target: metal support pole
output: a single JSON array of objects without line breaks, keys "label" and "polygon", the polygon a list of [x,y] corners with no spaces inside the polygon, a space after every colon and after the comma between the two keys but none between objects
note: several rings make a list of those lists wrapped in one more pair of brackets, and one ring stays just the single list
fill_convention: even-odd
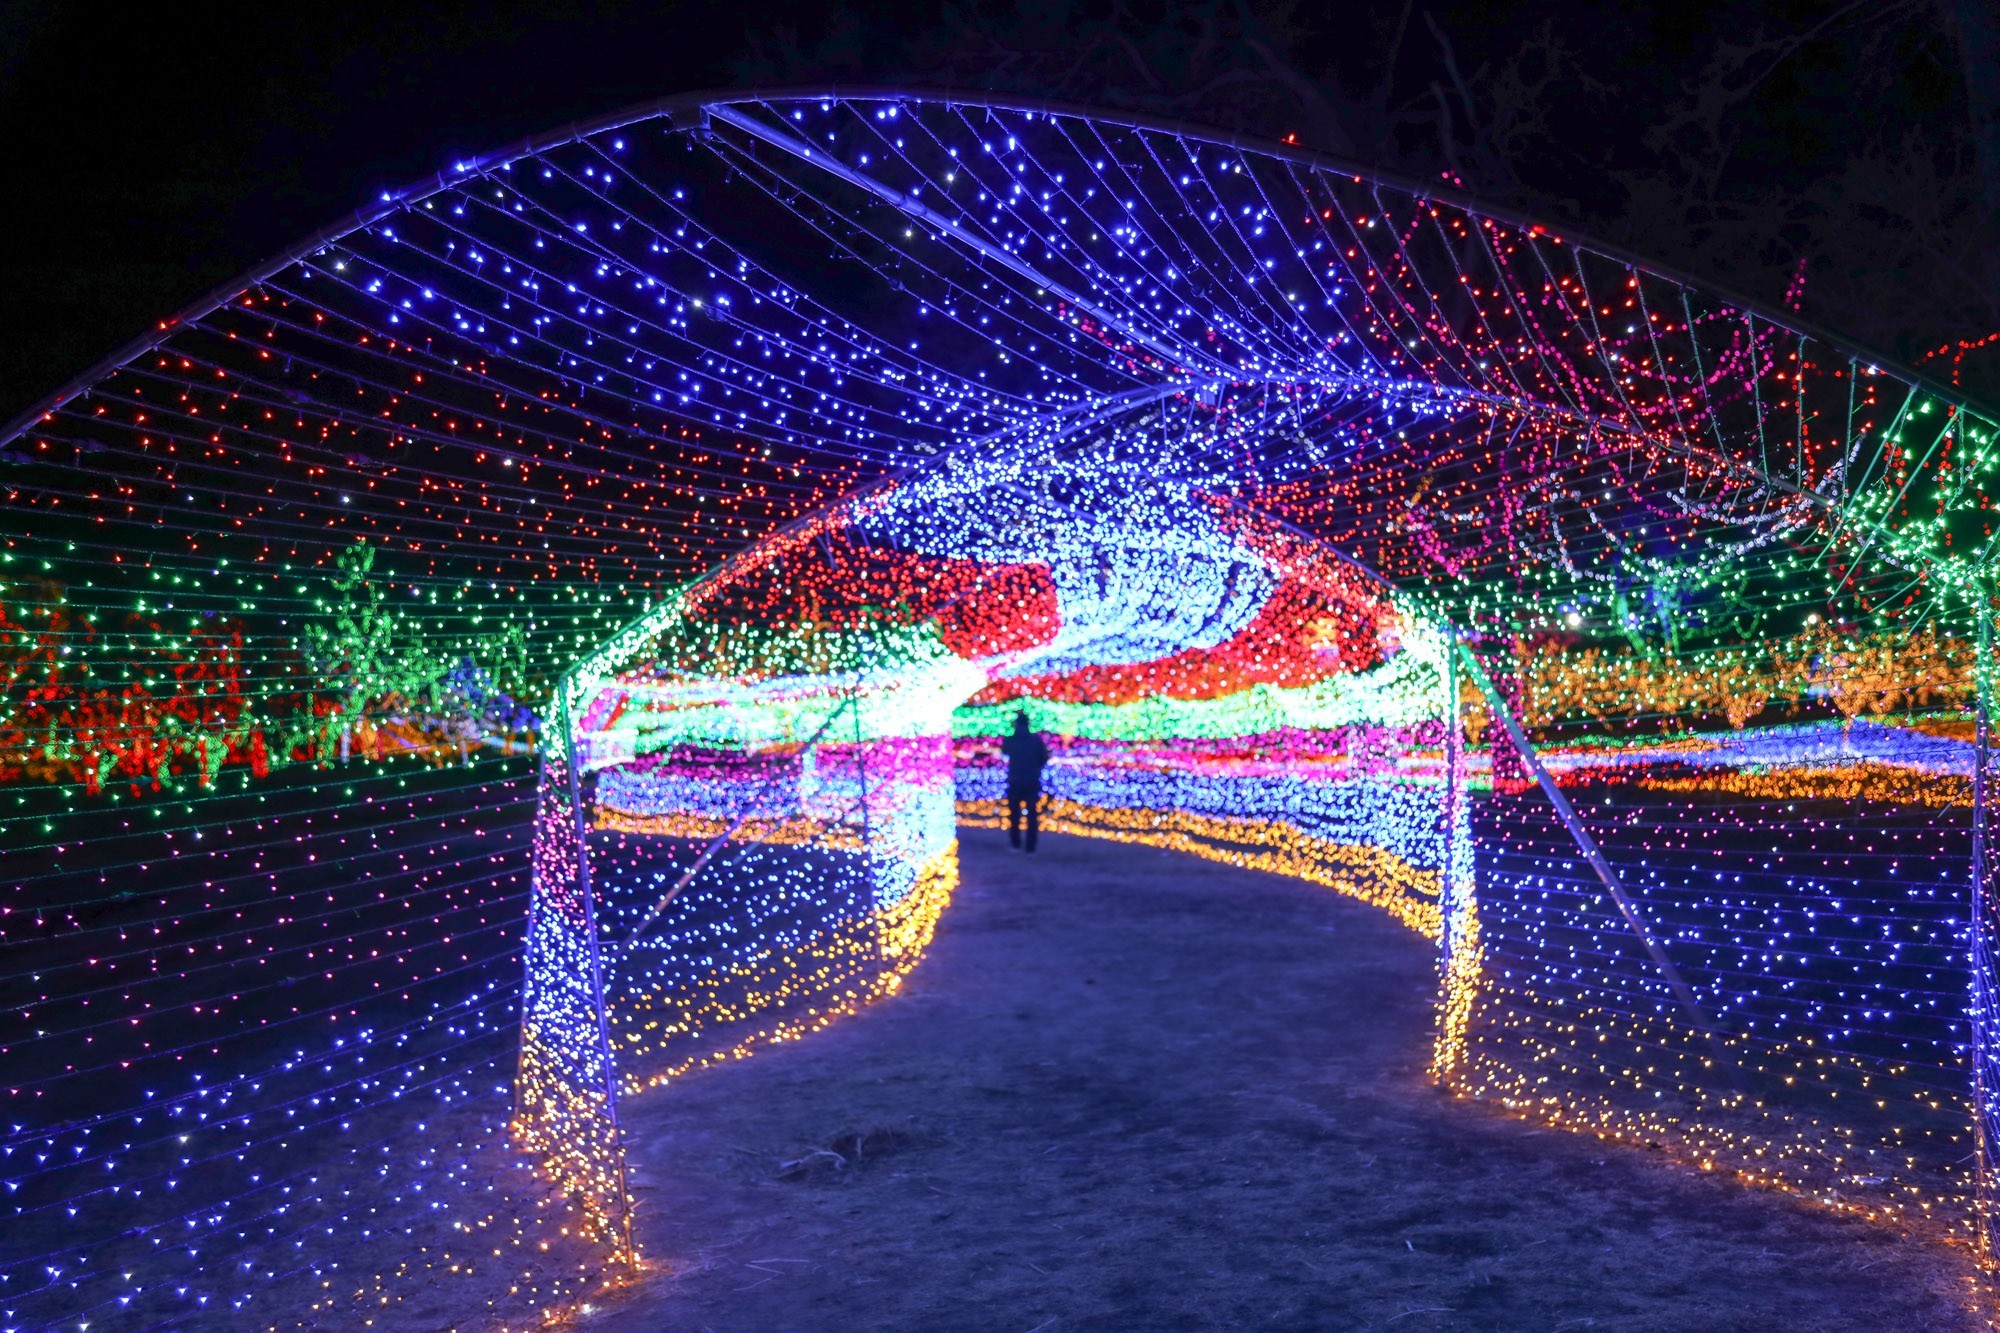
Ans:
[{"label": "metal support pole", "polygon": [[1740,1083],[1740,1071],[1721,1045],[1719,1033],[1633,903],[1625,893],[1615,872],[1567,799],[1548,772],[1512,712],[1473,653],[1461,643],[1457,648],[1473,681],[1481,691],[1496,719],[1501,722],[1524,762],[1626,922],[1642,944],[1678,1000],[1705,1036],[1718,1065]]},{"label": "metal support pole", "polygon": [[1444,666],[1444,798],[1441,812],[1443,845],[1438,953],[1439,982],[1431,1073],[1440,1084],[1448,1084],[1465,1059],[1467,1034],[1481,963],[1471,865],[1462,862],[1460,832],[1466,821],[1462,716],[1456,646],[1459,634],[1455,626],[1446,625],[1447,649]]},{"label": "metal support pole", "polygon": [[1991,910],[1988,871],[1991,852],[1987,845],[1991,778],[1989,743],[1993,656],[1991,603],[1983,586],[1974,594],[1977,629],[1975,668],[1975,704],[1976,726],[1973,772],[1970,903],[1968,916],[1969,988],[1972,1087],[1975,1147],[1975,1216],[1981,1260],[1990,1268],[1993,1261],[1993,1146],[1988,1119],[1989,1100],[1993,1092],[1987,1068],[1992,1035],[1990,1029],[1992,994],[1990,979],[1992,955],[1987,935]]},{"label": "metal support pole", "polygon": [[694,862],[627,933],[624,943],[628,948],[637,941],[658,917],[674,900],[706,867],[717,853],[736,835],[751,817],[751,812],[747,810],[737,816],[729,826],[703,849]]},{"label": "metal support pole", "polygon": [[[1462,768],[1462,714],[1458,668],[1458,632],[1454,626],[1445,626],[1450,646],[1446,654],[1446,685],[1444,754],[1446,767],[1445,838],[1444,870],[1447,893],[1456,880],[1457,831],[1464,794]],[[1445,932],[1445,949],[1449,950],[1449,920]]]},{"label": "metal support pole", "polygon": [[580,788],[574,732],[569,703],[575,677],[566,676],[557,683],[558,724],[563,728],[570,798],[576,833],[576,869],[581,912],[581,928],[588,942],[591,990],[595,998],[597,1036],[604,1081],[605,1108],[617,1174],[620,1242],[625,1258],[635,1274],[639,1271],[639,1259],[632,1233],[632,1210],[617,1102],[617,1080],[615,1060],[609,1036],[608,1000],[595,915],[594,897],[589,871],[589,845]]},{"label": "metal support pole", "polygon": [[873,654],[866,649],[873,643],[864,629],[861,644],[857,646],[857,671],[852,701],[861,844],[860,863],[868,905],[868,918],[879,964],[886,964],[888,952],[883,926],[870,819],[867,762],[867,742],[863,727],[862,704],[868,666],[872,665]]},{"label": "metal support pole", "polygon": [[[776,784],[775,778],[765,781],[756,793],[751,806],[738,816],[700,852],[693,863],[626,934],[623,943],[628,949],[673,901],[709,864],[755,814],[757,805]],[[800,749],[801,764],[821,740],[841,713],[854,705],[855,697],[851,694],[839,703]],[[778,830],[775,825],[750,843],[751,847],[760,846]]]},{"label": "metal support pole", "polygon": [[[867,745],[863,725],[863,697],[866,686],[866,671],[873,653],[861,653],[864,661],[857,673],[851,702],[853,710],[853,725],[860,804],[861,836],[864,866],[872,867],[871,840],[867,762]],[[871,869],[867,872],[871,899],[874,891],[874,877]]]}]

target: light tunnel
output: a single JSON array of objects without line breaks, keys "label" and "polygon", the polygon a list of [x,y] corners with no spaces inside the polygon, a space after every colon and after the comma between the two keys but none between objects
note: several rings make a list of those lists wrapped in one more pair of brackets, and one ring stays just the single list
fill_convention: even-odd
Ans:
[{"label": "light tunnel", "polygon": [[676,98],[462,163],[335,226],[156,328],[0,435],[10,519],[0,573],[9,690],[0,761],[7,790],[10,1239],[0,1246],[0,1304],[10,1326],[188,1323],[215,1315],[285,1327],[475,1311],[498,1327],[554,1316],[641,1269],[645,1226],[624,1173],[618,1102],[851,1013],[916,967],[956,883],[956,828],[1001,820],[995,742],[1018,710],[1052,741],[1047,828],[1166,846],[1302,878],[1385,909],[1437,947],[1435,1075],[1453,1090],[1984,1250],[1991,1035],[1987,742],[1993,422],[1979,407],[1828,335],[1553,228],[1295,148],[1090,109],[883,89]]}]

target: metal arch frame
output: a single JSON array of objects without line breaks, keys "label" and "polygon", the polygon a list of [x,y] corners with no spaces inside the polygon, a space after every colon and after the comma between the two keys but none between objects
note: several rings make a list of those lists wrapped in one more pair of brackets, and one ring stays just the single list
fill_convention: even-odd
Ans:
[{"label": "metal arch frame", "polygon": [[[1538,225],[1465,193],[1298,147],[1192,123],[1053,100],[882,85],[829,86],[696,92],[658,99],[531,137],[495,152],[455,161],[446,169],[347,214],[205,294],[76,375],[54,392],[0,425],[0,451],[15,446],[64,406],[173,337],[178,329],[212,313],[317,251],[479,176],[558,148],[631,125],[665,121],[671,130],[696,131],[707,121],[710,108],[776,102],[837,101],[909,102],[1064,117],[1178,137],[1391,188],[1419,200],[1432,200],[1526,232]],[[1566,229],[1551,240],[1699,291],[1798,336],[1817,341],[1847,358],[1872,365],[1940,402],[1993,423],[2000,414],[1958,390],[1816,326],[1739,297],[1726,289]],[[1595,847],[1570,813],[1565,822],[1679,996],[1700,1017],[1700,1012],[1641,919],[1636,917]],[[1981,614],[1980,797],[1975,800],[1975,822],[1984,818],[1986,780],[1986,662],[1990,661],[1990,618]],[[1502,721],[1525,753],[1532,754],[1514,718],[1501,707]],[[1767,485],[1825,502],[1756,470]],[[1975,1126],[1982,1158],[1990,1151],[1975,1104]],[[1982,840],[1975,887],[1976,896],[1984,887],[1985,860]],[[1538,774],[1561,810],[1566,804],[1537,764]],[[1490,694],[1491,687],[1468,652],[1465,663]],[[1359,563],[1321,538],[1314,539],[1352,566]],[[577,769],[570,756],[571,804]],[[574,668],[557,687],[565,690]],[[1985,1090],[1975,1082],[1976,1103]]]},{"label": "metal arch frame", "polygon": [[705,126],[710,107],[782,101],[901,101],[1065,117],[1186,138],[1389,187],[1423,200],[1443,202],[1470,214],[1527,231],[1539,227],[1553,240],[1710,295],[1793,334],[1822,343],[1853,360],[1876,367],[1948,405],[1992,423],[2000,423],[2000,410],[1843,336],[1744,298],[1724,287],[1643,258],[1574,229],[1553,230],[1509,209],[1491,206],[1467,192],[1420,181],[1340,157],[1192,122],[1052,99],[993,93],[966,93],[921,86],[832,84],[696,91],[648,101],[523,139],[508,147],[452,162],[451,166],[399,190],[384,191],[375,205],[359,208],[212,290],[157,323],[156,328],[123,344],[41,400],[0,424],[0,451],[12,447],[62,406],[168,339],[182,325],[199,319],[320,249],[464,181],[558,147],[630,125],[663,119],[680,128],[681,117],[694,116],[688,130]]}]

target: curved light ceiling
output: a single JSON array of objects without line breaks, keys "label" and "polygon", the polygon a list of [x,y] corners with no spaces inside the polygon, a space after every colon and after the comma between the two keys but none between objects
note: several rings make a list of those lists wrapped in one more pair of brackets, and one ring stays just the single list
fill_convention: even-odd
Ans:
[{"label": "curved light ceiling", "polygon": [[31,507],[94,502],[63,477],[112,474],[191,549],[253,533],[271,557],[324,564],[330,536],[373,535],[422,577],[649,586],[683,580],[857,487],[920,470],[1089,447],[1110,432],[1154,431],[1188,480],[1322,540],[1386,579],[1476,619],[1524,603],[1579,599],[1778,542],[1820,561],[1840,542],[1877,555],[1875,599],[1983,558],[1986,416],[1859,351],[1591,244],[1292,148],[1084,109],[960,95],[879,89],[674,98],[465,162],[318,235],[156,329],[0,435],[18,457],[77,466],[25,495]]}]

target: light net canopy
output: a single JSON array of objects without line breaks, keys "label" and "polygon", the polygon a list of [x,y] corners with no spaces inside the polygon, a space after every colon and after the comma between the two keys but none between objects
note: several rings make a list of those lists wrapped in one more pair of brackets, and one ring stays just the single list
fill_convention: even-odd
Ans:
[{"label": "light net canopy", "polygon": [[1181,849],[1305,878],[1388,910],[1440,951],[1435,1071],[1452,1087],[1949,1237],[1981,1234],[1988,1008],[1983,658],[1996,481],[1992,417],[1835,339],[1568,235],[1288,147],[1084,110],[906,91],[678,98],[464,163],[349,219],[156,329],[3,435],[10,518],[0,571],[8,681],[0,778],[17,789],[3,844],[22,869],[6,968],[37,999],[16,1009],[18,1187],[0,1299],[22,1321],[121,1312],[170,1321],[217,1309],[326,1320],[396,1306],[447,1272],[500,1322],[573,1307],[644,1249],[618,1128],[619,1099],[822,1025],[901,984],[953,892],[957,826],[1007,817],[995,747],[1018,709],[1051,738],[1049,827]]},{"label": "light net canopy", "polygon": [[[101,448],[160,450],[199,418],[209,449],[179,458],[199,506],[178,527],[310,521],[444,560],[481,526],[494,575],[682,579],[840,494],[945,453],[1006,461],[1149,421],[1187,475],[1329,542],[1398,586],[1479,610],[1571,600],[1582,610],[1623,588],[1721,583],[1742,553],[1787,545],[1880,596],[1948,583],[1985,553],[1986,426],[1961,406],[1843,347],[1588,246],[1286,150],[1079,113],[887,95],[680,103],[455,168],[306,247],[223,300],[164,326],[140,352],[26,423],[12,449],[51,463]],[[231,473],[252,441],[275,470],[263,505]]]}]

